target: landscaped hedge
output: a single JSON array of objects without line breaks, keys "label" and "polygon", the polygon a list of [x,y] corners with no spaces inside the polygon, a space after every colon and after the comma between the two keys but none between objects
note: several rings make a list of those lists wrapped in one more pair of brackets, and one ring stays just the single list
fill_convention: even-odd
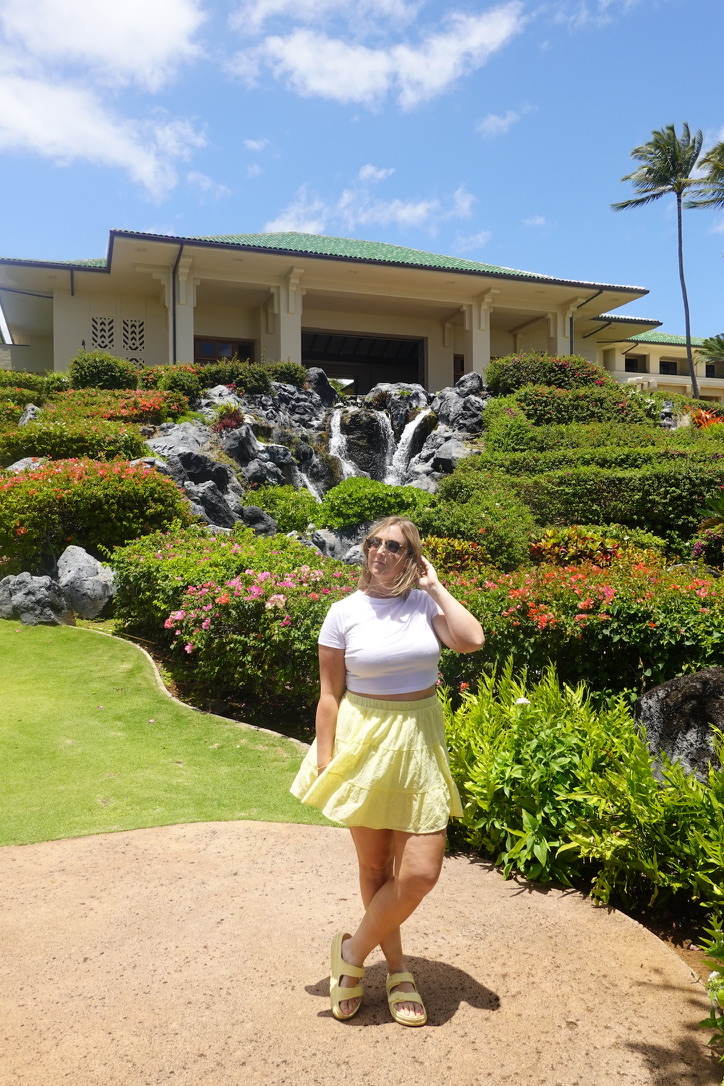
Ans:
[{"label": "landscaped hedge", "polygon": [[691,444],[687,449],[668,447],[662,443],[646,447],[628,447],[623,445],[608,447],[559,449],[543,452],[485,453],[481,463],[491,470],[507,475],[535,475],[543,473],[585,467],[628,470],[645,468],[658,465],[694,463],[711,463],[717,459],[724,460],[724,446],[719,446],[720,451],[712,452],[711,446],[703,447]]},{"label": "landscaped hedge", "polygon": [[55,421],[51,417],[44,415],[24,426],[0,433],[0,466],[5,467],[24,457],[45,457],[55,461],[79,457],[88,457],[95,460],[112,460],[120,457],[128,460],[135,459],[148,455],[148,447],[139,432],[122,424],[102,421],[86,422]]},{"label": "landscaped hedge", "polygon": [[396,486],[361,477],[352,477],[344,480],[327,492],[315,518],[316,525],[336,529],[341,529],[371,522],[390,515],[407,516],[420,525],[422,509],[432,500],[428,493],[410,486]]},{"label": "landscaped hedge", "polygon": [[310,523],[317,523],[320,513],[320,502],[305,488],[297,490],[294,486],[283,485],[281,486],[262,486],[250,492],[249,501],[269,513],[277,523],[279,532],[284,533],[295,531],[304,532]]},{"label": "landscaped hedge", "polygon": [[701,518],[698,511],[724,484],[724,463],[720,461],[713,464],[687,463],[680,465],[654,465],[638,470],[623,470],[583,467],[532,476],[508,477],[518,496],[531,510],[539,522],[551,524],[600,524],[615,523],[652,532],[680,551],[696,532]]},{"label": "landscaped hedge", "polygon": [[566,389],[537,385],[525,385],[510,397],[531,423],[538,426],[554,424],[599,422],[642,423],[646,421],[646,414],[641,407],[626,396],[619,384]]},{"label": "landscaped hedge", "polygon": [[416,513],[414,518],[422,534],[451,539],[463,539],[473,541],[483,547],[490,563],[506,570],[513,569],[527,560],[529,538],[535,527],[535,520],[527,506],[518,498],[507,479],[478,465],[479,457],[469,457],[459,463],[452,475],[442,480],[438,494]]},{"label": "landscaped hedge", "polygon": [[86,459],[52,461],[38,469],[15,474],[0,472],[0,567],[3,575],[27,570],[34,573],[53,562],[69,543],[77,544],[97,556],[105,557],[104,550],[174,522],[189,523],[192,519],[187,502],[171,479],[143,465],[132,466],[124,459],[102,463]]},{"label": "landscaped hedge", "polygon": [[523,352],[491,360],[486,375],[486,386],[495,395],[505,395],[515,391],[525,385],[548,385],[563,389],[568,389],[591,386],[615,385],[614,379],[602,368],[580,356],[552,356],[542,352]]},{"label": "landscaped hedge", "polygon": [[67,390],[69,386],[68,374],[53,371],[39,372],[32,372],[0,369],[0,388],[17,387],[33,391],[38,398],[33,401],[40,405],[43,399],[53,392]]},{"label": "landscaped hedge", "polygon": [[620,699],[595,709],[584,687],[560,687],[556,675],[549,671],[539,682],[514,679],[508,666],[482,681],[477,694],[465,693],[457,710],[448,701],[445,716],[452,771],[462,795],[464,812],[461,828],[453,827],[454,839],[499,864],[506,875],[517,873],[540,882],[573,885],[603,902],[656,913],[673,901],[719,911],[724,904],[721,874],[724,863],[721,810],[724,799],[724,773],[712,771],[706,784],[663,759],[663,772],[657,769],[627,705]]}]

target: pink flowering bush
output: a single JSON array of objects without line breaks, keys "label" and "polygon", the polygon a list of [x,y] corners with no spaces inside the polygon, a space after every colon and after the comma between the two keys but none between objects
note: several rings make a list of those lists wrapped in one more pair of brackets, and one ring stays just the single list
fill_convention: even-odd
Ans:
[{"label": "pink flowering bush", "polygon": [[546,565],[505,574],[496,571],[473,576],[461,574],[446,578],[449,589],[481,620],[487,636],[483,652],[467,657],[444,656],[442,669],[445,682],[455,689],[461,680],[474,684],[481,666],[501,665],[511,657],[517,671],[527,668],[532,677],[539,677],[548,665],[554,665],[562,681],[575,684],[584,680],[596,692],[641,691],[675,676],[720,663],[724,639],[724,584],[686,567],[667,569],[662,559],[651,553],[645,562],[623,557],[605,569],[591,563],[562,567]]},{"label": "pink flowering bush", "polygon": [[486,376],[487,387],[494,395],[505,395],[527,384],[553,386],[567,389],[590,386],[598,387],[615,385],[615,381],[605,370],[578,355],[552,356],[542,352],[521,352],[516,354],[491,360]]},{"label": "pink flowering bush", "polygon": [[72,542],[102,558],[105,549],[174,522],[187,523],[192,519],[187,504],[173,480],[143,465],[131,466],[128,461],[116,460],[104,463],[86,459],[71,459],[51,462],[37,469],[16,474],[0,472],[0,571],[0,575],[24,571],[37,572],[42,565],[55,558]]},{"label": "pink flowering bush", "polygon": [[210,581],[188,588],[180,608],[170,614],[163,625],[173,633],[176,652],[182,653],[192,662],[194,682],[214,691],[216,696],[232,696],[268,703],[292,703],[300,709],[311,707],[318,696],[317,636],[330,605],[356,589],[355,571],[315,555],[310,561],[284,572],[249,568],[225,582]]}]

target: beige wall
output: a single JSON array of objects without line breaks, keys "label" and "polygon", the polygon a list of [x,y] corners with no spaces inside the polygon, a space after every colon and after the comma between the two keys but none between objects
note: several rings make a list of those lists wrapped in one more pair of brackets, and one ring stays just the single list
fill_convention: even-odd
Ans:
[{"label": "beige wall", "polygon": [[56,291],[54,299],[54,369],[64,371],[85,340],[87,350],[92,350],[92,317],[113,317],[115,334],[112,346],[106,348],[118,357],[128,357],[130,353],[122,348],[121,327],[124,317],[144,321],[144,345],[143,352],[137,352],[147,364],[151,364],[168,361],[168,337],[166,308],[159,302],[144,296],[134,297],[91,292],[71,295],[69,291]]}]

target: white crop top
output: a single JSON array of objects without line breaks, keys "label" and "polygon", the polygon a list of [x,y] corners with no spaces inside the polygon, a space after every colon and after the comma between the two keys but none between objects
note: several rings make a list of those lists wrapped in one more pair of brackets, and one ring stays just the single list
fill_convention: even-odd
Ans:
[{"label": "white crop top", "polygon": [[426,592],[414,588],[407,597],[373,598],[360,591],[334,603],[323,622],[318,639],[319,644],[328,647],[345,649],[346,687],[351,692],[372,697],[382,694],[402,694],[427,689],[437,682],[441,646],[432,624],[433,616],[444,613]]}]

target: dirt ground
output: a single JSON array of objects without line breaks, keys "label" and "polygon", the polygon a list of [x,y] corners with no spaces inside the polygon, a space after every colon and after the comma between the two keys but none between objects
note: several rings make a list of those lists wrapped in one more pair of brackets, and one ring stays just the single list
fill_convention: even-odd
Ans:
[{"label": "dirt ground", "polygon": [[452,1082],[457,1086],[621,1086],[699,1086],[722,1082],[721,1067],[709,1057],[696,1023],[708,1013],[702,983],[671,948],[623,914],[595,908],[574,892],[531,891],[462,856],[447,858],[440,884],[406,925],[408,959],[428,1008],[429,1024],[416,1030],[392,1022],[384,996],[384,963],[370,959],[363,1009],[347,1024],[333,1020],[328,1003],[328,947],[334,931],[353,927],[359,916],[355,866],[346,830],[308,826],[236,822],[182,825],[0,849],[0,1083],[4,1086],[283,1086],[336,1086],[341,1083],[389,1086]]}]

